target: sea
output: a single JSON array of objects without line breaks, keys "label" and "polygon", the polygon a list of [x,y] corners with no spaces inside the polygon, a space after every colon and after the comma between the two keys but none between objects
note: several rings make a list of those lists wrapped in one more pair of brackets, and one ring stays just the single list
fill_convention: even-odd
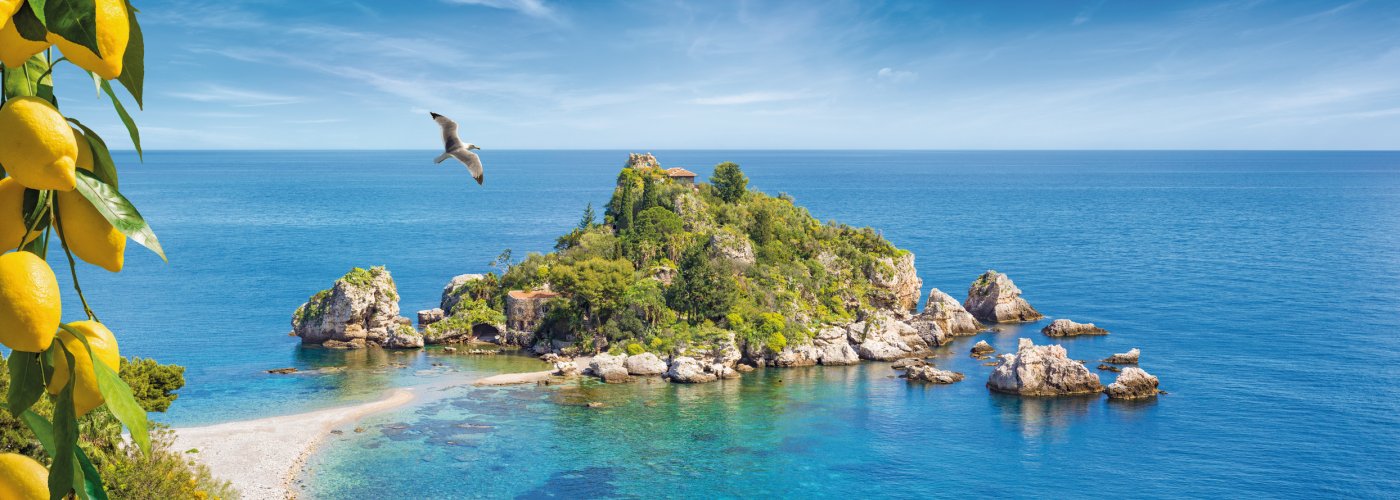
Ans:
[{"label": "sea", "polygon": [[[169,257],[168,264],[133,243],[119,275],[80,263],[79,277],[89,303],[120,339],[121,353],[185,366],[186,385],[170,410],[151,418],[178,427],[288,414],[378,399],[389,388],[408,387],[419,396],[412,404],[367,419],[325,440],[298,481],[303,498],[350,498],[1105,497],[1396,497],[1400,492],[1400,409],[1400,152],[1215,151],[653,151],[665,167],[682,166],[706,178],[720,161],[739,162],[755,190],[789,194],[816,218],[875,228],[894,244],[912,251],[923,283],[961,298],[977,275],[991,268],[1008,274],[1047,320],[958,339],[936,353],[935,364],[968,375],[961,383],[938,386],[906,383],[887,364],[759,370],[738,380],[691,386],[652,381],[607,386],[589,380],[552,386],[472,387],[469,381],[491,374],[543,370],[541,362],[525,356],[307,349],[288,335],[292,311],[352,267],[387,266],[397,283],[405,316],[437,305],[442,287],[454,274],[487,272],[498,253],[549,252],[556,237],[575,226],[588,203],[601,213],[629,151],[482,151],[486,183],[478,187],[459,164],[432,164],[435,151],[179,151],[117,152],[122,191],[148,219]],[[990,393],[983,384],[993,368],[967,355],[979,339],[1009,353],[1021,338],[1061,345],[1091,367],[1112,353],[1141,348],[1143,369],[1159,377],[1166,394],[1149,401],[1122,403],[1096,397],[1026,398]],[[1038,329],[1055,317],[1095,323],[1113,333],[1100,337],[1048,339]],[[66,318],[80,315],[76,296],[65,296]],[[265,371],[286,366],[302,373],[276,376]],[[57,270],[67,268],[58,253],[49,257]],[[1095,370],[1106,385],[1117,375]]]}]

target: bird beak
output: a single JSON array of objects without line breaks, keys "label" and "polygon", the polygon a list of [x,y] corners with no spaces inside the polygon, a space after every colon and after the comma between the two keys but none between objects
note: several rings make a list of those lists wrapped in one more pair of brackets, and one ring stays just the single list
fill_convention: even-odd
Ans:
[{"label": "bird beak", "polygon": [[435,118],[442,116],[434,112],[430,112],[431,117],[434,118]]}]

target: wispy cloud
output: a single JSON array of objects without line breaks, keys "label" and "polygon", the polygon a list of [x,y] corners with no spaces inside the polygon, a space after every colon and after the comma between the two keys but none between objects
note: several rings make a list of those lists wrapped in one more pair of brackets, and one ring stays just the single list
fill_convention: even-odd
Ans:
[{"label": "wispy cloud", "polygon": [[470,5],[517,11],[528,16],[556,21],[560,20],[556,11],[542,0],[444,0],[448,3],[459,5]]},{"label": "wispy cloud", "polygon": [[764,92],[760,91],[698,98],[692,99],[688,102],[695,104],[709,106],[723,106],[742,105],[795,100],[813,97],[809,94],[800,92]]},{"label": "wispy cloud", "polygon": [[215,84],[207,84],[197,89],[185,91],[170,92],[168,95],[179,98],[198,102],[230,104],[235,107],[254,107],[284,105],[303,101],[298,97],[252,90],[238,89]]},{"label": "wispy cloud", "polygon": [[911,71],[897,70],[889,67],[885,67],[877,71],[876,78],[882,82],[895,83],[901,83],[917,79],[917,73]]}]

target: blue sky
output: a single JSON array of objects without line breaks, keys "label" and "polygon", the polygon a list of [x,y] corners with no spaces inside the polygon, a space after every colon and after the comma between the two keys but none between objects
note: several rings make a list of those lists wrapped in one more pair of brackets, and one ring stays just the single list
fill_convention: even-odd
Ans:
[{"label": "blue sky", "polygon": [[[147,41],[147,103],[139,116],[147,148],[322,149],[429,149],[440,147],[429,109],[461,122],[463,138],[489,149],[614,148],[646,150],[683,148],[1151,149],[1400,149],[1400,2],[1231,1],[1227,2],[1066,1],[964,2],[816,2],[463,0],[333,1],[138,0]],[[65,112],[90,118],[114,144],[121,133],[115,118],[73,71],[61,76]]]}]

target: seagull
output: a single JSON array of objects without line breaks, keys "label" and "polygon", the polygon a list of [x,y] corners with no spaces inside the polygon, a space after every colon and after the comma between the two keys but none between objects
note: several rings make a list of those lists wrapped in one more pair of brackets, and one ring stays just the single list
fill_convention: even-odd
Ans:
[{"label": "seagull", "polygon": [[442,129],[445,152],[434,159],[434,163],[440,163],[452,156],[465,165],[479,185],[483,184],[484,177],[483,166],[478,155],[471,150],[479,150],[479,146],[469,143],[464,143],[459,139],[457,131],[457,124],[447,117],[430,111],[433,120],[439,124]]}]

